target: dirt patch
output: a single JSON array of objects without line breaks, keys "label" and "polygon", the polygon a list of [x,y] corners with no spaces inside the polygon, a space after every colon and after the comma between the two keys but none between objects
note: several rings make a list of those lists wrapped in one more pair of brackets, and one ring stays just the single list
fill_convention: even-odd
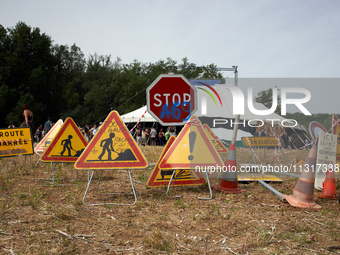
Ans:
[{"label": "dirt patch", "polygon": [[[170,197],[166,197],[166,188],[148,188],[146,184],[153,167],[141,170],[132,170],[132,177],[134,181],[138,200],[134,206],[105,205],[101,206],[85,206],[82,201],[87,185],[88,171],[75,171],[71,163],[58,163],[55,170],[55,185],[49,181],[36,178],[51,178],[51,163],[36,163],[39,158],[37,154],[30,157],[19,157],[0,160],[0,254],[112,254],[116,253],[127,254],[331,254],[340,253],[339,203],[335,200],[321,199],[316,196],[321,192],[314,191],[314,201],[323,207],[318,210],[293,208],[287,203],[283,203],[269,191],[257,183],[239,184],[246,192],[238,194],[225,194],[213,190],[213,200],[198,200],[197,196],[209,196],[207,185],[192,187],[172,187]],[[99,187],[97,185],[101,171],[96,171],[85,202],[91,203],[114,202],[133,203],[133,195],[112,194],[116,192],[132,193],[126,170],[104,170]],[[291,194],[296,183],[296,178],[279,176],[285,180],[281,183],[270,183],[272,187],[285,194]],[[274,156],[274,151],[257,151],[257,152],[260,161],[275,164],[283,163],[285,159]],[[142,149],[150,164],[156,163],[162,149],[158,147],[146,147]],[[237,154],[238,163],[252,163],[252,157],[246,149],[238,149]],[[286,155],[295,163],[306,159],[308,151],[293,151]],[[220,180],[212,178],[212,185],[218,184]],[[182,195],[182,198],[172,198],[171,195]],[[339,180],[336,181],[339,193]]]}]

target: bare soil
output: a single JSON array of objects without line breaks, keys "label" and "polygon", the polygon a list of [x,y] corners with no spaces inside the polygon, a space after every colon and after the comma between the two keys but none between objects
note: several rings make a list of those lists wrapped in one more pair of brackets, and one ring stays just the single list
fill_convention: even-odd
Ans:
[{"label": "bare soil", "polygon": [[[213,190],[213,198],[209,200],[199,200],[196,196],[209,196],[207,185],[192,187],[171,187],[170,197],[166,197],[166,188],[148,188],[146,184],[154,167],[131,171],[137,194],[138,200],[135,205],[113,205],[87,206],[82,203],[87,184],[88,171],[76,171],[71,163],[57,163],[55,170],[55,183],[37,178],[51,178],[51,164],[38,162],[40,156],[36,155],[0,159],[0,254],[182,254],[333,254],[340,253],[340,207],[338,201],[318,198],[319,191],[314,191],[314,201],[323,207],[319,210],[295,208],[281,201],[269,191],[256,182],[239,183],[239,187],[246,188],[246,192],[238,194],[226,194]],[[104,170],[99,187],[97,187],[100,172],[96,170],[85,203],[132,203],[135,199],[130,195],[111,194],[115,192],[132,193],[131,186],[126,170]],[[292,194],[297,178],[280,176],[283,182],[269,184],[283,194]],[[273,151],[257,150],[259,161],[274,164],[284,163],[285,158],[274,156]],[[145,147],[141,149],[151,165],[157,162],[163,148],[157,147]],[[307,157],[309,151],[292,151],[286,155],[293,164],[303,162]],[[252,163],[252,158],[247,149],[237,149],[237,163]],[[212,177],[211,182],[213,187],[219,183],[219,179]],[[338,194],[340,184],[336,179]],[[183,195],[173,199],[172,195]]]}]

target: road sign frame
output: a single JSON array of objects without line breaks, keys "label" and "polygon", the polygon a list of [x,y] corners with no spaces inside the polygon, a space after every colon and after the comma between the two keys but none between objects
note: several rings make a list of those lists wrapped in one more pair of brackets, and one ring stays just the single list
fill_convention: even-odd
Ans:
[{"label": "road sign frame", "polygon": [[[158,78],[146,89],[147,95],[147,110],[161,125],[166,126],[184,125],[190,117],[196,112],[198,108],[197,97],[197,91],[196,87],[189,82],[183,75],[179,74],[173,74],[169,75],[163,74],[158,76]],[[182,82],[186,84],[190,87],[190,104],[192,108],[190,113],[184,110],[183,105],[185,108],[186,104],[184,103],[176,106],[172,104],[167,107],[165,108],[171,115],[175,116],[179,115],[175,113],[181,112],[177,120],[166,121],[165,118],[162,118],[155,113],[151,104],[153,100],[152,95],[154,89],[156,85],[160,86],[161,83],[165,83],[165,80],[169,80],[173,79],[173,83],[177,83]],[[168,91],[174,92],[174,86],[165,86],[163,93]],[[159,108],[165,109],[164,108],[167,104],[161,104]],[[176,94],[182,95],[183,91],[178,93],[173,93],[172,98]],[[187,115],[182,116],[182,112],[187,112]],[[162,110],[158,110],[161,112],[162,114]],[[166,116],[170,116],[169,115],[165,114]],[[184,95],[181,96],[184,97]]]}]

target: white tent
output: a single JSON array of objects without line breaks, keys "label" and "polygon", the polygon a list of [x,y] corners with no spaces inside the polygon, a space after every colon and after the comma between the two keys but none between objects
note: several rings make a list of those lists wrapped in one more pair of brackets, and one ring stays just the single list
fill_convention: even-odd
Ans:
[{"label": "white tent", "polygon": [[156,122],[156,121],[147,111],[147,106],[143,106],[143,107],[123,115],[121,117],[124,123],[129,123],[146,122]]}]

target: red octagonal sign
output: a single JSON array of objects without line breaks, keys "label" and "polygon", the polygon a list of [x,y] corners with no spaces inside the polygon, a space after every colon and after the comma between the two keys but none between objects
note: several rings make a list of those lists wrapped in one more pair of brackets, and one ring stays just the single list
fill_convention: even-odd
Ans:
[{"label": "red octagonal sign", "polygon": [[187,81],[187,79],[182,75],[160,75],[147,89],[147,110],[152,116],[164,126],[171,125],[184,125],[190,117],[197,109],[197,92],[195,87]]}]

